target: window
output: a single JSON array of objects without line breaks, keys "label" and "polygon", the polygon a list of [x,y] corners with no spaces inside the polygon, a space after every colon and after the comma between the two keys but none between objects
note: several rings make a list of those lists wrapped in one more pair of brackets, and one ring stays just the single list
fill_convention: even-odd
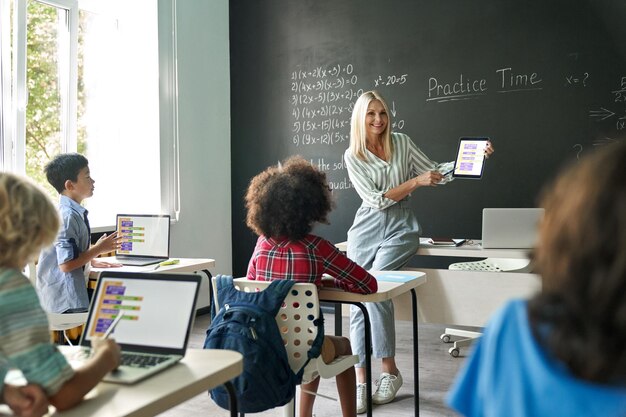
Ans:
[{"label": "window", "polygon": [[[88,158],[96,189],[93,197],[83,203],[90,211],[90,221],[93,227],[114,225],[116,213],[168,213],[177,216],[177,155],[161,155],[161,149],[176,148],[176,130],[175,95],[167,92],[175,91],[174,52],[162,53],[160,62],[157,0],[112,1],[76,0],[0,0],[2,27],[0,34],[2,44],[0,128],[2,132],[0,168],[27,175],[48,189],[54,200],[58,198],[45,179],[42,168],[55,155],[61,152],[80,152]],[[173,5],[168,11],[174,19],[175,3],[160,1],[161,6]],[[159,77],[159,68],[165,66],[165,76]],[[169,48],[175,46],[175,33]],[[160,90],[169,94],[162,99]]]}]

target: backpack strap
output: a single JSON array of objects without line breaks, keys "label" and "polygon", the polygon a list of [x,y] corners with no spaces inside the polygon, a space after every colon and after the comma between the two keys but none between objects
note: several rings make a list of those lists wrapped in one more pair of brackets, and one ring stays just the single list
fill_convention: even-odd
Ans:
[{"label": "backpack strap", "polygon": [[215,307],[215,296],[220,302],[222,306],[225,301],[231,298],[233,291],[237,291],[233,284],[233,280],[232,276],[219,274],[215,276],[216,289],[215,293],[210,301],[211,303],[211,321],[212,323],[218,313]]},{"label": "backpack strap", "polygon": [[270,285],[261,293],[265,293],[265,297],[266,296],[272,299],[272,304],[274,308],[270,310],[272,316],[276,316],[276,315],[280,309],[285,298],[296,282],[292,280],[275,280],[270,283]]}]

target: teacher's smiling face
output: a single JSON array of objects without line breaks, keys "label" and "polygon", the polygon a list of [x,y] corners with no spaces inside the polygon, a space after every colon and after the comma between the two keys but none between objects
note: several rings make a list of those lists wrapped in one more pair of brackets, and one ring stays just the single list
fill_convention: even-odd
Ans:
[{"label": "teacher's smiling face", "polygon": [[379,139],[386,129],[388,124],[388,116],[382,103],[378,100],[373,100],[369,103],[365,119],[366,134],[368,139]]}]

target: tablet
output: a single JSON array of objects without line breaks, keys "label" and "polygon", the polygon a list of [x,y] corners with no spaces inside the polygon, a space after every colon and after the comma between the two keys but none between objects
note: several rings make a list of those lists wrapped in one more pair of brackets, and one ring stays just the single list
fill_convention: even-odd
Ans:
[{"label": "tablet", "polygon": [[457,156],[452,174],[454,178],[460,178],[479,179],[482,177],[485,159],[484,149],[486,148],[489,137],[462,137],[459,141]]}]

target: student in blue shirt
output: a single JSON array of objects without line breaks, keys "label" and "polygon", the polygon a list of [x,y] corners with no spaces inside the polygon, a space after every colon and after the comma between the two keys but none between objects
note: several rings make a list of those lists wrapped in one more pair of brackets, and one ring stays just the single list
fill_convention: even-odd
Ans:
[{"label": "student in blue shirt", "polygon": [[118,247],[117,232],[102,236],[97,243],[90,247],[91,233],[87,216],[88,212],[81,204],[84,199],[93,196],[95,181],[91,178],[87,158],[77,153],[59,154],[46,165],[45,170],[48,181],[60,193],[59,208],[62,222],[60,230],[54,245],[43,250],[40,256],[37,271],[37,287],[42,304],[46,311],[57,313],[71,313],[87,311],[89,304],[86,281],[90,266],[99,267],[117,267],[122,265],[94,260],[98,255],[113,251]]},{"label": "student in blue shirt", "polygon": [[528,301],[516,300],[510,302],[492,318],[449,394],[448,404],[467,417],[506,417],[579,416],[626,417],[626,174],[626,140],[618,144],[609,146],[566,171],[543,198],[545,213],[539,231],[539,240],[534,258],[543,282],[542,292]]}]

